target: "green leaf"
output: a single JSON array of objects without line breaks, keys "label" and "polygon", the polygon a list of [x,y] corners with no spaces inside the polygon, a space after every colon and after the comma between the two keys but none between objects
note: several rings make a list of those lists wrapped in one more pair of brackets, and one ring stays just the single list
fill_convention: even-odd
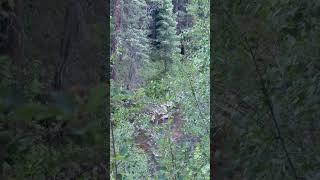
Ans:
[{"label": "green leaf", "polygon": [[120,155],[115,156],[117,157],[111,157],[111,160],[117,161],[125,159],[125,157]]}]

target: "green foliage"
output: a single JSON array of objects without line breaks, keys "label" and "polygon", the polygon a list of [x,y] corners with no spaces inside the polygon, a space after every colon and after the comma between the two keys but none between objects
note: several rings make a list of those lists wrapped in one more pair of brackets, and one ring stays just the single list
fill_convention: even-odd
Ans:
[{"label": "green foliage", "polygon": [[178,37],[176,34],[176,27],[177,23],[176,21],[176,17],[173,13],[173,8],[172,1],[170,0],[166,0],[162,1],[159,1],[154,17],[155,24],[154,47],[155,47],[154,52],[157,57],[159,57],[160,60],[164,62],[165,71],[169,70],[169,66],[172,60],[172,57],[174,53],[178,52],[177,45],[178,47]]},{"label": "green foliage", "polygon": [[170,87],[166,84],[167,83],[162,82],[166,80],[161,80],[159,81],[151,81],[148,85],[147,93],[146,95],[152,98],[157,99],[165,97]]},{"label": "green foliage", "polygon": [[[73,176],[62,169],[67,168],[71,173],[84,170],[80,165],[85,164],[95,166],[91,164],[102,156],[96,152],[104,152],[104,129],[100,127],[105,126],[103,109],[105,93],[102,86],[93,89],[86,103],[80,104],[76,101],[74,95],[60,92],[53,92],[48,94],[46,98],[47,102],[40,102],[33,97],[43,95],[38,93],[39,91],[28,90],[23,91],[20,87],[12,85],[16,84],[13,79],[7,78],[7,82],[3,81],[0,88],[0,142],[1,150],[0,163],[3,177],[14,179],[45,179],[52,177],[63,179]],[[7,70],[8,65],[4,61],[1,65],[1,74],[9,74]],[[81,176],[86,177],[86,172]],[[90,111],[90,115],[84,113]],[[96,174],[96,178],[102,175]],[[34,88],[31,84],[30,89]],[[12,84],[11,88],[8,84]],[[35,77],[31,75],[28,77]],[[86,107],[82,109],[79,107]]]},{"label": "green foliage", "polygon": [[[112,154],[112,178],[116,177],[115,172],[124,179],[209,179],[210,170],[209,155],[209,77],[209,17],[205,15],[198,15],[202,8],[197,9],[197,2],[192,2],[189,7],[191,15],[196,19],[192,28],[183,30],[182,35],[186,40],[188,54],[184,57],[178,53],[177,48],[176,22],[171,1],[154,1],[156,30],[154,42],[155,48],[150,59],[157,59],[162,61],[149,61],[141,65],[140,76],[142,83],[139,88],[124,90],[122,84],[112,83],[111,90],[112,120],[114,137],[109,140],[116,145],[111,145],[110,150]],[[170,61],[170,67],[164,72],[160,63],[164,60]],[[203,7],[209,7],[209,1],[203,1]],[[208,8],[203,10],[208,14]]]},{"label": "green foliage", "polygon": [[113,55],[113,62],[116,68],[118,76],[117,78],[122,84],[132,86],[139,83],[139,71],[141,67],[140,65],[149,61],[149,39],[147,39],[148,30],[149,18],[147,11],[147,5],[145,0],[139,1],[136,0],[132,1],[121,1],[122,13],[120,18],[122,22],[121,28],[118,33],[119,34],[114,34],[116,41],[118,42],[116,51]]},{"label": "green foliage", "polygon": [[[105,16],[105,3],[101,1],[92,3],[85,1],[66,1],[62,0],[46,2],[42,1],[32,1],[0,0],[0,9],[0,99],[0,179],[102,179],[108,176],[105,167],[107,163],[105,151],[106,118],[105,113],[106,89],[103,85],[92,89],[89,95],[85,91],[95,84],[100,80],[102,67],[101,60],[105,53],[106,36],[105,27],[105,19],[100,17]],[[61,77],[62,85],[58,92],[52,85],[57,76]],[[87,87],[73,91],[72,87],[79,84]]]},{"label": "green foliage", "polygon": [[[222,155],[217,155],[218,160],[224,161],[225,165],[220,168],[222,174],[239,169],[238,173],[231,174],[229,179],[295,179],[295,173],[299,178],[310,179],[320,179],[318,174],[319,164],[316,159],[320,156],[314,152],[320,143],[314,139],[318,134],[314,129],[319,128],[318,118],[319,114],[319,94],[318,90],[319,78],[319,53],[318,49],[319,39],[319,17],[318,9],[320,4],[316,1],[297,1],[242,1],[237,4],[231,1],[218,1],[220,9],[214,8],[213,26],[214,32],[213,38],[214,42],[213,52],[215,61],[213,85],[215,92],[214,97],[217,109],[215,116],[220,118],[215,120],[222,124],[232,124],[234,141],[229,140],[223,143],[226,156],[233,157],[237,161],[230,161],[223,159]],[[279,141],[279,135],[273,123],[270,108],[270,103],[284,142]],[[265,85],[267,91],[261,92],[261,82]],[[288,155],[285,155],[283,145],[287,148]],[[288,156],[291,160],[294,168],[288,163]],[[238,144],[240,149],[230,148]],[[260,81],[258,77],[259,73],[264,81]],[[225,104],[230,101],[230,105]]]},{"label": "green foliage", "polygon": [[1,82],[1,85],[4,86],[11,86],[13,81],[13,77],[14,78],[12,73],[13,69],[12,71],[12,66],[10,64],[9,58],[5,56],[0,56],[0,66],[1,70],[0,68],[1,75],[0,73],[1,79],[0,78]]}]

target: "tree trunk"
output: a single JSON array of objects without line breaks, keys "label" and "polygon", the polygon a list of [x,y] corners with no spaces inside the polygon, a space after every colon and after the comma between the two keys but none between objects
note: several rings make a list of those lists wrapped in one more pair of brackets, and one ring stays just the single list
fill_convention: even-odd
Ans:
[{"label": "tree trunk", "polygon": [[15,16],[13,16],[13,21],[12,34],[12,44],[11,55],[13,62],[13,63],[18,64],[18,65],[23,63],[24,61],[24,27],[23,22],[24,24],[23,17],[24,12],[23,14],[24,5],[23,0],[15,0],[14,12]]},{"label": "tree trunk", "polygon": [[68,4],[66,8],[64,27],[63,37],[62,37],[60,50],[59,53],[59,58],[57,62],[55,74],[54,79],[54,90],[58,90],[62,89],[63,85],[63,83],[64,73],[67,65],[69,64],[70,58],[74,49],[74,42],[78,41],[79,39],[80,28],[81,18],[81,7],[78,1],[72,0],[68,3]]},{"label": "tree trunk", "polygon": [[138,84],[138,79],[137,75],[138,71],[136,63],[134,60],[131,60],[130,63],[130,68],[128,74],[128,81],[127,86],[129,91],[130,90],[135,89],[137,84]]},{"label": "tree trunk", "polygon": [[112,43],[111,49],[111,53],[115,53],[117,44],[117,36],[119,33],[121,29],[121,4],[120,0],[115,0],[114,5],[113,15],[115,27],[114,34],[112,38],[112,40],[111,45]]}]

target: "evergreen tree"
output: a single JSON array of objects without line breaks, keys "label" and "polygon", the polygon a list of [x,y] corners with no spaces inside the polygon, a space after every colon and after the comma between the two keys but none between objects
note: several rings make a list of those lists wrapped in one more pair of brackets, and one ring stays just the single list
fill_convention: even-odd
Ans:
[{"label": "evergreen tree", "polygon": [[172,0],[172,1],[174,8],[173,12],[176,14],[177,28],[178,35],[179,34],[183,32],[183,31],[189,27],[191,27],[192,23],[192,15],[188,12],[187,11],[187,6],[190,4],[191,0]]},{"label": "evergreen tree", "polygon": [[145,0],[134,0],[132,1],[122,1],[121,7],[122,11],[122,15],[121,30],[119,37],[119,41],[118,58],[119,62],[117,64],[122,67],[125,66],[125,68],[117,68],[118,71],[121,70],[120,74],[121,78],[129,89],[134,88],[133,85],[139,84],[140,80],[138,76],[139,68],[141,68],[143,63],[148,61],[149,57],[148,52],[149,47],[149,43],[147,38],[148,24],[147,5]]},{"label": "evergreen tree", "polygon": [[169,65],[172,61],[172,57],[174,53],[178,51],[178,37],[176,34],[176,26],[177,24],[175,15],[173,13],[173,5],[171,1],[172,0],[164,0],[160,2],[159,1],[158,8],[155,12],[154,18],[155,24],[155,31],[154,42],[155,50],[157,55],[164,63],[165,71],[167,71],[169,67]]}]

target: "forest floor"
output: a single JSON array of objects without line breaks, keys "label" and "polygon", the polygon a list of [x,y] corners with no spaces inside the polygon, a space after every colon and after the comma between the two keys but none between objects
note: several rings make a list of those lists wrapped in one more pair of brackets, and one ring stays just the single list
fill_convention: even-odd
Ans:
[{"label": "forest floor", "polygon": [[[184,120],[179,106],[175,105],[171,102],[167,102],[160,105],[145,109],[143,112],[151,116],[153,118],[150,122],[152,128],[141,128],[139,123],[134,125],[136,133],[135,140],[135,144],[147,155],[148,159],[148,163],[150,170],[152,174],[160,170],[159,163],[161,159],[157,152],[159,149],[159,140],[164,137],[168,138],[171,142],[168,148],[170,150],[172,157],[172,161],[175,161],[174,153],[174,149],[178,148],[172,146],[178,146],[184,143],[188,143],[189,145],[188,152],[186,152],[186,159],[191,154],[196,144],[200,139],[189,134],[184,133],[183,128],[184,124]],[[161,129],[160,131],[156,131],[155,128]]]}]

